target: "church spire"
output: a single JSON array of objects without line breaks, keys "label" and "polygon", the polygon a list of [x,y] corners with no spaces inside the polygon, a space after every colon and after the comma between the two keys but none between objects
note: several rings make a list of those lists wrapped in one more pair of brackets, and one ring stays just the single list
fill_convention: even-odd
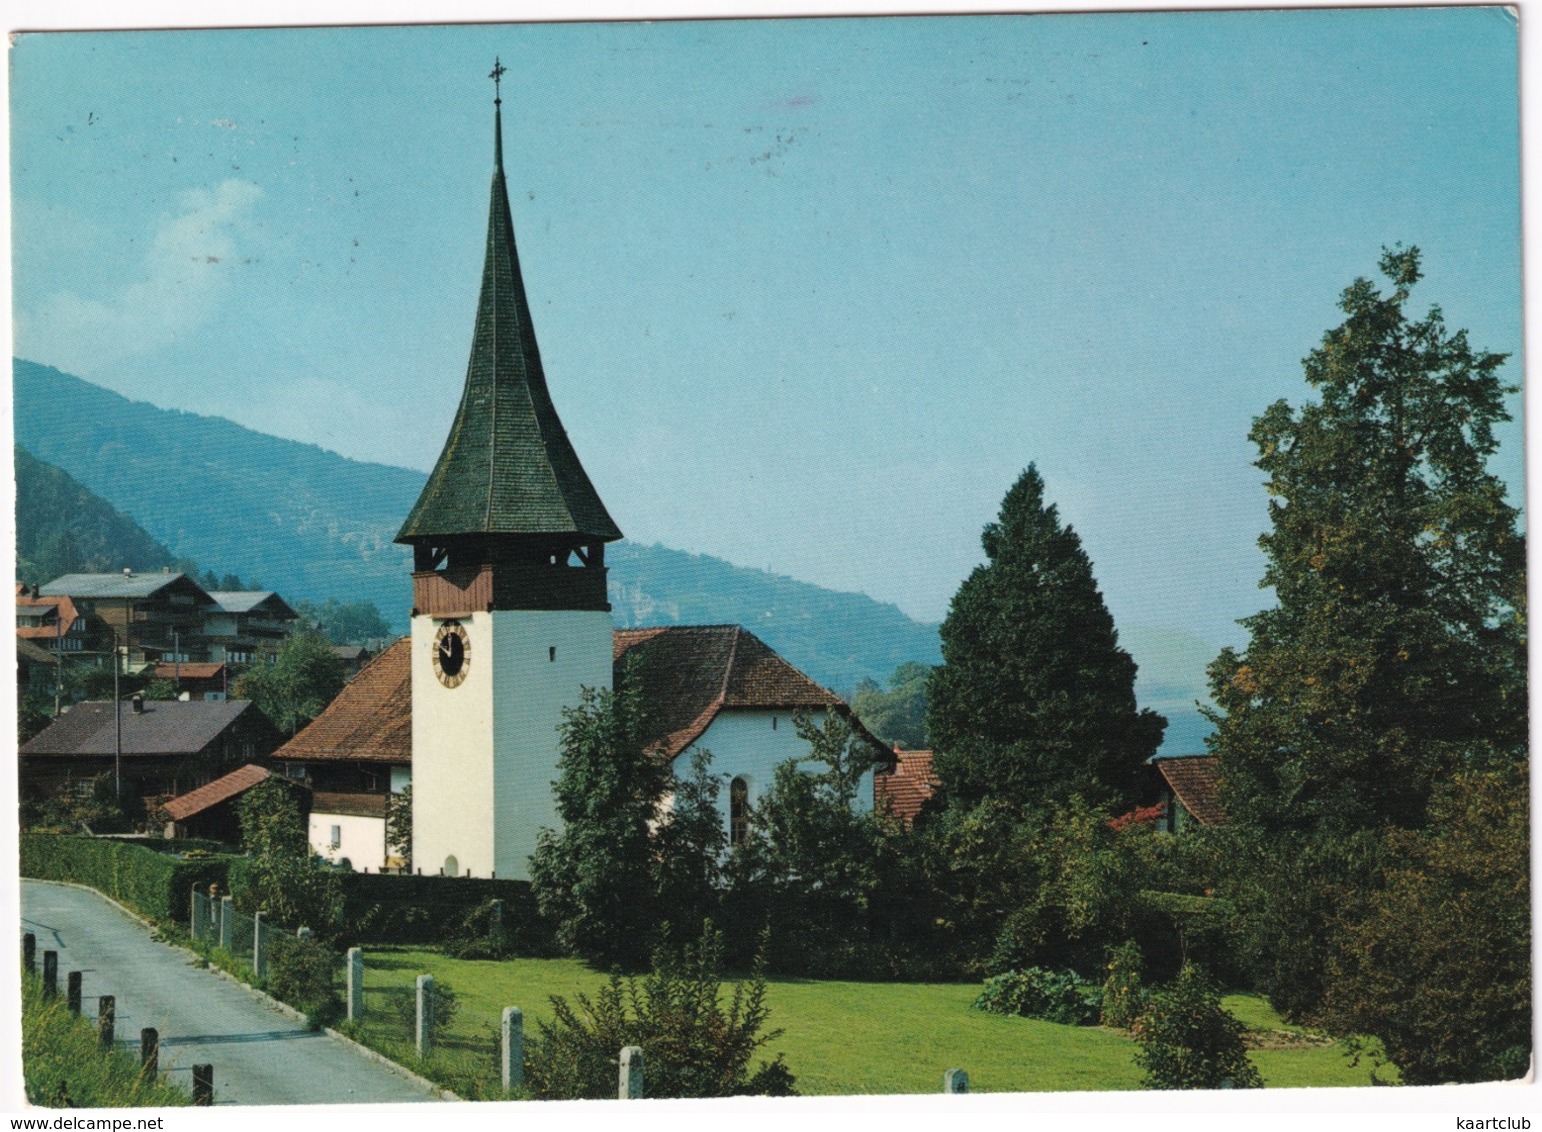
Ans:
[{"label": "church spire", "polygon": [[495,81],[495,154],[483,276],[463,397],[439,460],[396,540],[419,549],[417,569],[430,569],[458,546],[484,556],[501,544],[600,544],[622,537],[587,476],[567,436],[548,392],[519,264],[503,168],[501,128],[501,61],[488,76]]}]

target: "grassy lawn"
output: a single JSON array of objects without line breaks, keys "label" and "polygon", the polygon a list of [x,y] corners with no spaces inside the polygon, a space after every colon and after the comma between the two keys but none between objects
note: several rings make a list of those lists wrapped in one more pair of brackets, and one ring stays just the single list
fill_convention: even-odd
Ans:
[{"label": "grassy lawn", "polygon": [[[772,979],[770,985],[771,1027],[785,1030],[767,1049],[784,1054],[803,1094],[940,1093],[944,1071],[955,1066],[968,1070],[972,1090],[1010,1092],[1136,1089],[1141,1075],[1133,1062],[1135,1045],[1123,1032],[991,1015],[971,1009],[977,985],[880,983]],[[606,979],[576,960],[517,959],[500,962],[452,960],[428,949],[384,948],[366,950],[366,1019],[359,1037],[409,1065],[414,1064],[406,1004],[417,975],[427,973],[455,988],[460,1010],[426,1071],[465,1097],[498,1097],[496,1032],[503,1007],[519,1006],[524,1014],[527,1043],[535,1038],[537,1022],[552,1018],[549,995],[593,994]],[[1341,1047],[1296,1037],[1261,998],[1238,995],[1227,997],[1224,1005],[1253,1029],[1276,1031],[1275,1048],[1256,1049],[1251,1055],[1269,1086],[1361,1086],[1369,1084],[1368,1067],[1351,1068]]]}]

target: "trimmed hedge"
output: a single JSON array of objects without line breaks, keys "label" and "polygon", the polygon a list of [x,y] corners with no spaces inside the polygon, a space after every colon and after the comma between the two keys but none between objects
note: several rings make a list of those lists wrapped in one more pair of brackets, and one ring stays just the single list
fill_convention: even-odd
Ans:
[{"label": "trimmed hedge", "polygon": [[23,877],[78,883],[92,887],[155,921],[186,923],[189,917],[190,892],[194,884],[205,887],[211,882],[226,882],[227,861],[216,858],[183,860],[166,853],[121,841],[60,834],[23,834],[20,839],[20,872]]},{"label": "trimmed hedge", "polygon": [[552,928],[540,917],[530,885],[526,881],[408,875],[347,873],[341,875],[344,898],[344,919],[350,933],[362,942],[416,943],[420,944],[443,943],[465,936],[468,919],[491,898],[504,901],[504,923],[509,946],[516,954],[537,955],[552,951]]}]

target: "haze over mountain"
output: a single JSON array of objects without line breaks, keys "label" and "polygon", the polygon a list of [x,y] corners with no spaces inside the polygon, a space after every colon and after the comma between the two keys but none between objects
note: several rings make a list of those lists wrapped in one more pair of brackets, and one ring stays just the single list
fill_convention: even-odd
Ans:
[{"label": "haze over mountain", "polygon": [[[250,578],[292,600],[373,600],[397,631],[405,631],[410,600],[410,553],[391,542],[427,478],[419,471],[349,460],[318,447],[264,435],[226,421],[135,402],[50,367],[18,359],[13,361],[16,444],[39,459],[57,466],[120,511],[132,515],[165,549],[168,563],[181,558]],[[935,664],[940,658],[935,626],[914,622],[893,606],[686,552],[622,542],[608,553],[612,599],[617,626],[683,623],[738,623],[750,628],[792,662],[826,685],[848,692],[863,675],[882,681],[905,659]]]},{"label": "haze over mountain", "polygon": [[[102,569],[151,568],[190,559],[217,572],[236,573],[293,600],[373,601],[398,632],[408,627],[410,554],[392,541],[427,477],[419,471],[346,459],[319,447],[265,435],[226,421],[136,402],[50,367],[15,358],[13,362],[19,520],[26,529],[64,522],[100,552]],[[893,605],[683,551],[622,541],[609,550],[610,592],[617,626],[734,623],[746,626],[814,679],[847,695],[864,676],[883,684],[902,661],[940,662],[937,626],[914,621]],[[1164,753],[1196,752],[1208,728],[1193,703],[1204,696],[1204,668],[1217,650],[1199,638],[1177,631],[1121,625],[1121,640],[1141,666],[1136,690],[1141,701],[1169,717]],[[40,512],[60,508],[77,512],[74,518],[51,520]],[[61,480],[27,454],[69,473]]]}]

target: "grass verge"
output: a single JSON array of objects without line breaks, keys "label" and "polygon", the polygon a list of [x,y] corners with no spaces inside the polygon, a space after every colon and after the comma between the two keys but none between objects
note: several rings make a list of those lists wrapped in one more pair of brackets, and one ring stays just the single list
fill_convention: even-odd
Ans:
[{"label": "grass verge", "polygon": [[[1134,1063],[1135,1045],[1123,1031],[992,1015],[970,1009],[979,989],[975,984],[874,983],[772,978],[769,982],[770,1027],[785,1032],[766,1047],[767,1057],[784,1052],[801,1094],[812,1095],[940,1093],[945,1070],[966,1068],[972,1090],[1004,1092],[1129,1090],[1139,1088],[1141,1073]],[[499,962],[454,960],[432,950],[384,947],[366,950],[365,1018],[348,1031],[360,1041],[469,1099],[502,1099],[498,1073],[498,1027],[503,1007],[518,1006],[524,1013],[527,1046],[537,1035],[537,1022],[552,1019],[550,995],[595,994],[606,978],[576,960],[513,959]],[[1342,1045],[1306,1035],[1306,1039],[1249,1051],[1269,1087],[1370,1085],[1369,1065],[1353,1066]],[[425,973],[454,988],[459,1001],[458,1014],[429,1059],[415,1057],[410,1019],[416,975]],[[1290,1031],[1262,998],[1235,994],[1224,1001],[1251,1029]]]},{"label": "grass verge", "polygon": [[47,1000],[42,993],[41,982],[36,976],[23,977],[23,1064],[27,1098],[32,1104],[51,1107],[107,1108],[112,1107],[178,1107],[191,1105],[191,1096],[180,1087],[142,1075],[136,1057],[117,1049],[105,1050],[99,1046],[96,1028],[91,1022],[70,1013],[62,996]]}]

